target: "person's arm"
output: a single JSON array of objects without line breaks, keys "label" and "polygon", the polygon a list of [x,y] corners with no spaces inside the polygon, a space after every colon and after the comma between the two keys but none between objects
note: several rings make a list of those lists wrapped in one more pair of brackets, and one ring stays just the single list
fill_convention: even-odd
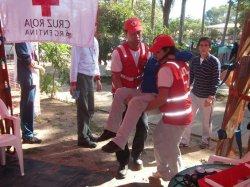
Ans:
[{"label": "person's arm", "polygon": [[28,53],[28,49],[26,43],[22,42],[23,43],[15,43],[15,47],[17,58],[19,62],[20,63],[24,64],[28,69],[30,65],[31,65],[32,61],[30,54]]},{"label": "person's arm", "polygon": [[[80,56],[78,55],[80,55],[78,49],[78,47],[73,46],[71,50],[71,58],[70,75],[70,93],[73,94],[73,92],[76,88],[77,77],[78,69],[78,64],[80,60]],[[79,49],[80,51],[80,48]]]},{"label": "person's arm", "polygon": [[117,89],[123,87],[122,85],[121,78],[121,73],[113,73],[112,71],[112,82],[116,90]]},{"label": "person's arm", "polygon": [[215,96],[217,90],[220,83],[220,76],[221,66],[219,61],[216,57],[216,59],[214,59],[214,62],[212,68],[212,73],[211,71],[212,77],[211,86],[211,90],[209,94],[211,96]]},{"label": "person's arm", "polygon": [[123,87],[122,84],[121,79],[121,75],[122,67],[123,69],[122,63],[120,59],[120,57],[117,51],[118,50],[114,50],[112,54],[111,63],[112,80],[112,83],[115,88],[115,89]]},{"label": "person's arm", "polygon": [[29,66],[29,68],[32,68],[40,70],[41,74],[45,73],[45,68],[42,66],[38,64],[37,63],[37,62],[32,60],[32,62]]},{"label": "person's arm", "polygon": [[155,98],[155,99],[150,102],[149,103],[146,109],[146,111],[149,110],[153,110],[158,108],[164,104],[166,103],[166,99],[168,98],[169,92],[170,87],[173,85],[173,74],[170,68],[168,67],[164,67],[160,69],[157,76],[158,78],[157,82],[158,88],[158,94]]},{"label": "person's arm", "polygon": [[190,64],[190,78],[189,85],[190,83],[189,87],[190,86],[193,84],[194,78],[194,59]]},{"label": "person's arm", "polygon": [[160,87],[158,90],[158,94],[155,98],[154,100],[150,101],[146,109],[146,111],[153,110],[158,108],[163,105],[166,101],[167,97],[168,99],[169,88],[165,87]]},{"label": "person's arm", "polygon": [[220,76],[221,66],[219,60],[217,58],[213,59],[214,61],[212,70],[211,75],[212,73],[212,78],[210,92],[208,97],[205,101],[205,106],[209,106],[213,103],[215,96],[217,90],[220,83]]},{"label": "person's arm", "polygon": [[102,89],[101,79],[100,75],[99,60],[99,46],[98,42],[96,38],[94,38],[94,50],[96,51],[95,54],[96,56],[94,57],[95,63],[95,75],[96,87],[96,91],[101,91]]}]

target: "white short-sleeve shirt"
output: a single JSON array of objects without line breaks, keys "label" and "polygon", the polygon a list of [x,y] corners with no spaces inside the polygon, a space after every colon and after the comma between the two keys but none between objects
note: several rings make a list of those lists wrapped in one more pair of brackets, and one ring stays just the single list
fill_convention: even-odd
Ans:
[{"label": "white short-sleeve shirt", "polygon": [[[111,71],[114,72],[121,72],[123,68],[123,67],[119,54],[117,50],[114,50],[112,54],[111,61]],[[138,63],[140,54],[140,49],[139,49],[135,51],[130,49],[130,51],[134,60],[134,61],[137,67]]]}]

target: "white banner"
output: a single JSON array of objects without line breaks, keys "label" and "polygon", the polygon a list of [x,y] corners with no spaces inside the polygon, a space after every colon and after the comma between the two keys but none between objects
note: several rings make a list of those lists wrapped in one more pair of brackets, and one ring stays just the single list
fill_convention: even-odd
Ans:
[{"label": "white banner", "polygon": [[98,5],[98,0],[0,0],[0,19],[7,42],[11,42],[11,43],[27,41],[48,42],[66,43],[68,44],[85,47],[89,47],[93,45],[93,39],[95,32],[95,27]]}]

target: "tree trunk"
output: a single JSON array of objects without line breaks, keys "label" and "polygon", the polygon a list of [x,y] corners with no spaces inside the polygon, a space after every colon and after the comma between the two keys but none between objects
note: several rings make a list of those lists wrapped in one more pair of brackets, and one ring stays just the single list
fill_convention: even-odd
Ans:
[{"label": "tree trunk", "polygon": [[155,21],[155,6],[156,0],[152,0],[151,13],[151,30],[153,35],[154,35],[154,31]]},{"label": "tree trunk", "polygon": [[183,37],[184,27],[185,13],[186,1],[188,0],[182,0],[182,6],[181,10],[180,25],[179,29],[178,44],[181,45],[182,45]]},{"label": "tree trunk", "polygon": [[230,0],[229,3],[227,15],[225,25],[223,34],[222,39],[221,45],[224,46],[226,34],[227,32],[227,28],[229,20],[231,9],[233,2],[234,1]]},{"label": "tree trunk", "polygon": [[132,0],[131,4],[132,3],[131,7],[133,11],[134,9],[135,0]]},{"label": "tree trunk", "polygon": [[169,26],[169,18],[172,2],[173,4],[173,0],[165,0],[165,2],[163,8],[163,25],[167,27]]},{"label": "tree trunk", "polygon": [[204,26],[205,14],[206,4],[206,0],[204,0],[203,12],[202,19],[202,23],[201,32],[201,36],[203,36],[204,32]]}]

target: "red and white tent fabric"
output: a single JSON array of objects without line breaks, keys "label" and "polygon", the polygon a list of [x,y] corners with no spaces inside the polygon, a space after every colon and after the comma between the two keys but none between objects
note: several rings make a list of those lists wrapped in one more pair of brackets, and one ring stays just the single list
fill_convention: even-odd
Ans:
[{"label": "red and white tent fabric", "polygon": [[93,45],[93,39],[95,31],[95,26],[98,7],[98,0],[23,0],[19,1],[15,0],[0,0],[0,19],[2,23],[3,31],[7,41],[12,43],[26,41],[51,42],[65,43],[78,46],[87,47]]}]

